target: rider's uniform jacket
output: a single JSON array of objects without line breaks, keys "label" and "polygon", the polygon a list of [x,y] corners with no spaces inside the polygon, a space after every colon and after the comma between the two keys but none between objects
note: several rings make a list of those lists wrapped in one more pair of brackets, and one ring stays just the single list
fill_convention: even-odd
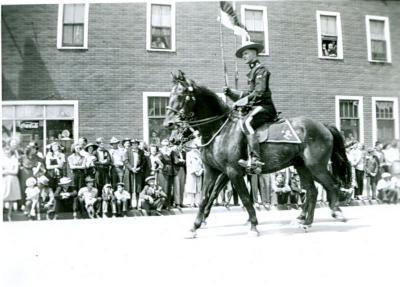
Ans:
[{"label": "rider's uniform jacket", "polygon": [[248,90],[241,93],[241,97],[245,97],[248,96],[249,101],[255,105],[259,106],[268,107],[273,106],[272,98],[271,96],[271,92],[269,88],[269,81],[270,73],[267,69],[264,64],[261,64],[258,60],[250,64],[251,69],[247,75],[248,83]]}]

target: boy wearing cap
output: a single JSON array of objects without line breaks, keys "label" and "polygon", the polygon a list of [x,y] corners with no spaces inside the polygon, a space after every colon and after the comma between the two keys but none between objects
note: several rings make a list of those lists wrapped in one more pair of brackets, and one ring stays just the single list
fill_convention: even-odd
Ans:
[{"label": "boy wearing cap", "polygon": [[396,198],[396,203],[397,201],[397,193],[395,189],[393,188],[393,184],[391,180],[391,174],[387,172],[386,172],[382,174],[382,179],[379,180],[377,186],[378,195],[378,199],[385,203],[392,203]]},{"label": "boy wearing cap", "polygon": [[94,179],[89,176],[85,178],[86,186],[81,188],[78,193],[78,199],[81,205],[81,209],[84,206],[87,213],[90,219],[91,218],[98,217],[99,209],[100,198],[98,198],[98,191],[94,186]]},{"label": "boy wearing cap", "polygon": [[40,209],[45,211],[46,213],[46,218],[49,220],[54,215],[55,211],[55,201],[53,189],[49,186],[49,180],[46,176],[42,176],[37,179],[38,187],[40,192],[39,203]]},{"label": "boy wearing cap", "polygon": [[[34,177],[31,177],[26,180],[26,191],[25,189],[26,197],[26,206],[25,215],[29,217],[31,219],[35,217],[36,215],[36,211],[40,210],[39,209],[39,199],[40,191],[39,189],[36,185],[37,181]],[[37,212],[37,219],[40,220],[40,214],[41,213]]]},{"label": "boy wearing cap", "polygon": [[74,186],[70,184],[73,182],[69,177],[64,177],[60,179],[60,180],[57,188],[54,195],[55,197],[55,207],[56,217],[62,212],[73,212],[73,218],[76,219],[77,215],[78,205],[76,195],[77,197],[77,192]]},{"label": "boy wearing cap", "polygon": [[247,74],[248,80],[248,91],[238,91],[224,86],[224,94],[236,102],[239,99],[247,100],[252,109],[244,121],[245,133],[250,151],[250,157],[248,161],[243,160],[239,160],[239,164],[247,169],[247,171],[251,173],[261,171],[260,167],[264,164],[260,159],[260,150],[257,137],[254,130],[262,125],[266,122],[272,122],[276,119],[277,113],[272,98],[272,94],[269,87],[269,81],[270,73],[264,64],[261,64],[258,58],[258,54],[263,51],[264,47],[262,44],[250,42],[248,42],[236,51],[236,57],[243,59],[245,63],[249,65],[250,69],[249,73]]},{"label": "boy wearing cap", "polygon": [[117,185],[117,189],[114,193],[114,199],[115,197],[114,204],[114,209],[113,213],[115,214],[115,210],[120,215],[126,216],[127,209],[128,203],[131,197],[129,192],[124,189],[124,183],[120,181]]},{"label": "boy wearing cap", "polygon": [[[364,169],[367,181],[367,190],[368,198],[373,200],[376,199],[376,186],[378,181],[379,167],[379,160],[375,154],[375,150],[373,148],[369,148],[365,157],[365,169]],[[372,198],[371,195],[371,190],[372,192]]]},{"label": "boy wearing cap", "polygon": [[114,196],[111,184],[107,183],[108,184],[105,184],[102,190],[102,210],[103,218],[107,218],[107,213],[110,207],[112,208],[112,212],[114,216],[116,212],[114,208],[113,207]]},{"label": "boy wearing cap", "polygon": [[161,210],[167,197],[167,195],[162,191],[161,187],[156,184],[155,180],[155,176],[150,176],[146,178],[146,184],[143,190],[140,194],[140,205],[146,214],[149,214],[151,210],[155,210],[158,215],[161,215]]}]

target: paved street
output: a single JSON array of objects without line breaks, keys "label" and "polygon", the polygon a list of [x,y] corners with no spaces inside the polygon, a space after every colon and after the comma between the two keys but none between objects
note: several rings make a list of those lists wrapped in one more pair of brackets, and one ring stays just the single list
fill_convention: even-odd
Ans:
[{"label": "paved street", "polygon": [[140,284],[151,286],[163,285],[188,286],[349,286],[399,286],[400,206],[375,205],[342,208],[349,219],[348,223],[336,222],[330,216],[329,208],[316,209],[315,223],[307,234],[291,223],[300,211],[258,211],[260,237],[252,237],[248,235],[249,226],[244,225],[248,215],[242,210],[217,212],[212,213],[205,228],[199,230],[197,239],[184,239],[194,219],[194,214],[158,217],[139,217],[87,220],[77,220],[6,223],[2,225],[4,241],[2,255],[5,264],[2,270],[5,282],[1,286],[13,287],[26,286],[134,286]]}]

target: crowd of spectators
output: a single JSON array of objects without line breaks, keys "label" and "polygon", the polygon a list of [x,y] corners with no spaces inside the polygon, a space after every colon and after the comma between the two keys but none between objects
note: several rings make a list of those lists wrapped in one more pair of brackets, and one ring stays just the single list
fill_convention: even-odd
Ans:
[{"label": "crowd of spectators", "polygon": [[[106,142],[103,138],[96,139],[95,143],[88,143],[86,138],[82,137],[67,151],[58,141],[47,145],[45,155],[40,150],[39,146],[33,142],[21,150],[18,138],[3,139],[3,157],[2,161],[4,214],[7,220],[11,220],[13,211],[23,212],[28,219],[57,219],[61,213],[70,213],[75,218],[86,218],[126,216],[130,210],[135,209],[146,215],[162,215],[162,211],[174,208],[198,207],[202,198],[201,190],[204,170],[199,151],[197,138],[183,146],[175,144],[167,139],[160,140],[148,146],[140,140],[127,138],[120,140],[115,137]],[[374,148],[365,149],[363,144],[352,141],[347,143],[347,154],[352,166],[353,174],[351,186],[342,186],[339,197],[343,204],[349,204],[354,200],[378,200],[385,203],[397,203],[400,190],[400,147],[397,141],[385,146],[377,142]],[[297,209],[304,201],[306,192],[301,186],[301,180],[295,169],[291,167],[272,174],[250,175],[246,176],[246,181],[256,208],[278,206]],[[215,205],[239,205],[238,194],[229,183],[216,201]],[[321,202],[326,202],[326,196],[322,186],[316,184]]]}]

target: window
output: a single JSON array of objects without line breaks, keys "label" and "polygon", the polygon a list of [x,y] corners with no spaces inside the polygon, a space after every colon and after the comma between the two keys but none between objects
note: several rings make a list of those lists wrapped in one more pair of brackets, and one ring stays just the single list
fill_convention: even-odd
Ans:
[{"label": "window", "polygon": [[144,94],[143,109],[143,113],[144,117],[143,122],[143,136],[144,140],[151,144],[157,144],[163,139],[169,137],[170,133],[168,129],[163,126],[163,122],[165,118],[166,112],[166,107],[168,104],[170,93],[168,92],[153,93],[145,92]]},{"label": "window", "polygon": [[391,48],[390,43],[389,20],[387,17],[371,16],[366,16],[367,43],[368,53],[368,60],[372,62],[391,62]]},{"label": "window", "polygon": [[163,4],[147,3],[147,50],[164,51],[175,51],[175,4]]},{"label": "window", "polygon": [[87,49],[88,27],[88,14],[89,4],[80,4],[59,4],[58,25],[58,32],[57,45],[58,49]]},{"label": "window", "polygon": [[383,143],[390,143],[394,139],[399,137],[399,121],[398,100],[397,98],[383,97],[372,97],[373,123],[372,129],[373,133],[373,142],[380,141]]},{"label": "window", "polygon": [[317,11],[316,17],[317,17],[318,48],[318,54],[319,58],[328,59],[343,59],[342,38],[342,34],[340,13],[335,12]]},{"label": "window", "polygon": [[360,142],[364,142],[363,113],[363,97],[340,96],[336,96],[336,125],[343,134],[346,140],[347,141],[352,139],[356,140]]},{"label": "window", "polygon": [[65,151],[68,155],[72,143],[78,138],[78,103],[75,101],[19,101],[17,102],[7,101],[2,103],[2,121],[3,119],[2,131],[3,137],[8,137],[15,136],[19,138],[21,142],[21,147],[25,147],[32,141],[37,142],[42,149],[44,154],[46,145],[56,141],[61,143],[61,145],[65,147]]},{"label": "window", "polygon": [[[242,22],[246,27],[249,33],[250,41],[263,44],[264,46],[264,51],[260,54],[269,55],[268,27],[267,16],[267,8],[262,6],[242,5],[241,8],[241,17]],[[246,40],[243,36],[242,40],[243,44]]]}]

